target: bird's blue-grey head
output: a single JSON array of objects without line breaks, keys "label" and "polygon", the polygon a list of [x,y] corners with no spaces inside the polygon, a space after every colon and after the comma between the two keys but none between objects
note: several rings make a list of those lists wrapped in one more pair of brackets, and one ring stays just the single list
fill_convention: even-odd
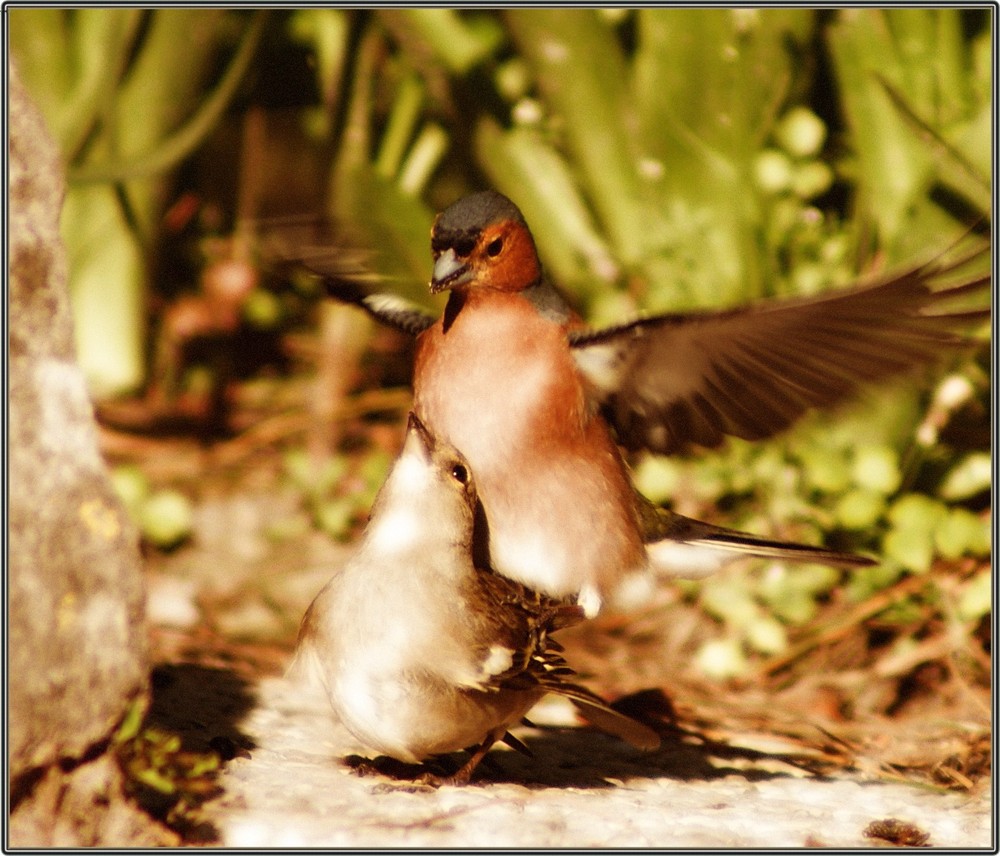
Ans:
[{"label": "bird's blue-grey head", "polygon": [[515,222],[527,228],[523,215],[514,203],[505,196],[495,191],[487,190],[466,196],[446,208],[436,219],[432,230],[431,245],[435,263],[431,283],[432,291],[437,292],[464,284],[472,278],[473,272],[468,263],[469,256],[480,240],[483,230],[494,224],[502,222]]}]

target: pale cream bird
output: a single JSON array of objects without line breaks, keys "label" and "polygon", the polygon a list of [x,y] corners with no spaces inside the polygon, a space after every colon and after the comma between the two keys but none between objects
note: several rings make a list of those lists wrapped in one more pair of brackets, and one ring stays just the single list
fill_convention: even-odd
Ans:
[{"label": "pale cream bird", "polygon": [[455,448],[434,438],[415,415],[410,415],[404,447],[377,497],[359,550],[315,598],[301,624],[295,668],[310,670],[324,686],[335,713],[350,732],[369,749],[409,764],[467,748],[473,754],[457,773],[444,779],[426,773],[425,782],[463,784],[498,739],[521,749],[525,748],[508,733],[547,692],[567,696],[589,722],[643,749],[655,748],[660,740],[651,729],[613,710],[599,697],[571,680],[573,675],[551,634],[584,618],[582,607],[542,595],[473,562],[473,541],[478,499],[468,462]]}]

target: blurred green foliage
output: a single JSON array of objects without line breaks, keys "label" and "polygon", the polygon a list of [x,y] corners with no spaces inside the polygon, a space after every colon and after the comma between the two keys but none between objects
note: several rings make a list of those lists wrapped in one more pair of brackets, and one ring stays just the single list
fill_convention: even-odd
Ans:
[{"label": "blurred green foliage", "polygon": [[[389,455],[382,450],[374,449],[358,459],[353,467],[346,457],[338,456],[330,458],[317,468],[315,460],[303,449],[292,449],[284,456],[284,473],[286,480],[302,494],[306,511],[314,525],[335,539],[345,540],[354,532],[357,524],[366,519],[376,494],[388,473],[391,462]],[[282,532],[280,527],[272,533],[279,538]]]},{"label": "blurred green foliage", "polygon": [[111,743],[125,778],[125,788],[145,810],[191,841],[197,840],[197,834],[204,823],[199,813],[200,805],[220,792],[216,779],[221,766],[220,756],[216,751],[197,752],[183,748],[180,736],[143,722],[143,703],[137,701],[130,706]]},{"label": "blurred green foliage", "polygon": [[[990,218],[992,55],[989,9],[869,8],[838,9],[748,8],[275,10],[265,13],[198,10],[13,10],[11,45],[66,154],[71,184],[65,219],[82,353],[94,339],[125,341],[111,358],[85,357],[85,367],[107,371],[97,389],[122,389],[143,379],[142,307],[157,222],[170,195],[172,170],[204,138],[208,173],[229,158],[247,105],[292,115],[293,132],[265,141],[283,147],[268,193],[293,204],[298,183],[315,189],[320,208],[373,253],[370,264],[388,288],[430,306],[428,234],[434,213],[468,191],[492,185],[518,203],[531,226],[548,273],[595,325],[641,311],[727,305],[761,297],[811,293],[855,279],[860,271],[924,258]],[[728,574],[690,590],[727,631],[698,657],[705,671],[723,677],[745,671],[749,654],[774,654],[839,588],[857,601],[946,560],[990,554],[989,378],[983,351],[978,362],[958,357],[934,378],[882,392],[843,415],[818,414],[770,444],[735,443],[697,460],[636,459],[640,489],[686,513],[777,536],[871,551],[886,558],[879,567],[845,574],[812,567],[770,567],[754,577]],[[303,490],[313,519],[338,536],[358,517],[359,505],[336,488],[345,464],[317,474],[292,456],[286,469]],[[982,616],[981,574],[957,589],[960,620],[972,622]],[[268,54],[227,114],[222,114],[253,50]],[[253,319],[273,316],[273,302],[258,294],[247,310]]]},{"label": "blurred green foliage", "polygon": [[120,465],[111,471],[111,483],[129,516],[135,521],[144,540],[161,549],[168,549],[179,545],[193,533],[194,512],[190,498],[174,488],[153,489],[141,468],[135,465]]},{"label": "blurred green foliage", "polygon": [[[233,30],[236,21],[222,10],[93,8],[19,8],[10,10],[10,43],[26,84],[40,106],[65,160],[69,185],[63,213],[63,235],[66,242],[77,345],[81,363],[96,394],[106,394],[137,387],[145,377],[146,298],[158,227],[170,192],[170,174],[206,139],[231,99],[254,54],[263,19],[257,12],[243,32]],[[209,73],[219,51],[233,53],[229,69],[214,80]]]}]

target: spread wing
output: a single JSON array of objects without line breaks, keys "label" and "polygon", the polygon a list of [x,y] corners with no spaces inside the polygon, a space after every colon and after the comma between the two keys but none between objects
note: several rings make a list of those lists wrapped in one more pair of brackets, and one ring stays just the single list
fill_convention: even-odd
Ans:
[{"label": "spread wing", "polygon": [[851,397],[865,384],[881,381],[939,357],[945,349],[962,343],[961,329],[989,318],[989,309],[947,309],[948,302],[990,285],[990,273],[961,275],[961,269],[987,258],[987,244],[959,260],[945,263],[939,258],[875,280],[867,284],[814,297],[771,301],[729,310],[659,315],[599,331],[569,333],[575,359],[622,443],[629,449],[646,448],[663,453],[682,451],[693,444],[715,448],[728,434],[753,441],[770,436],[789,426],[809,408],[833,406]]},{"label": "spread wing", "polygon": [[261,224],[263,252],[271,262],[285,269],[304,271],[320,280],[327,295],[339,301],[359,307],[378,321],[399,331],[415,337],[435,323],[437,316],[424,308],[399,296],[377,290],[375,286],[381,279],[367,267],[369,254],[363,250],[340,246],[326,221],[312,216],[268,221]]},{"label": "spread wing", "polygon": [[[436,316],[419,306],[395,295],[374,293],[363,297],[356,303],[378,321],[406,334],[415,337],[436,323]],[[330,280],[324,279],[328,295],[343,300],[337,293],[337,284]]]}]

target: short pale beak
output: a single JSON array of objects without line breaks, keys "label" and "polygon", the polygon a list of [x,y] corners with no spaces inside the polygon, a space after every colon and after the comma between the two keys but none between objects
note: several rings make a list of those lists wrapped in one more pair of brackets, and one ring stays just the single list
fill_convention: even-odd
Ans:
[{"label": "short pale beak", "polygon": [[408,415],[407,431],[407,435],[413,434],[418,440],[423,450],[425,457],[428,457],[434,446],[434,438],[426,427],[412,410]]},{"label": "short pale beak", "polygon": [[466,262],[460,260],[456,255],[454,249],[450,248],[440,253],[434,263],[432,279],[430,283],[430,289],[432,293],[439,293],[465,283],[472,279],[472,272]]}]

